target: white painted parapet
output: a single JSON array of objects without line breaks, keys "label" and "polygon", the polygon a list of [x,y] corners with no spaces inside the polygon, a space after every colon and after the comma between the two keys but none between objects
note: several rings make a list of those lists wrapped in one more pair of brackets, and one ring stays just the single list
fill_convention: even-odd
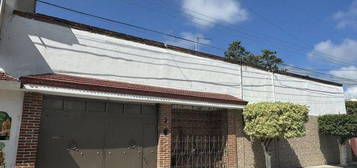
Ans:
[{"label": "white painted parapet", "polygon": [[[11,75],[18,77],[32,74],[55,73],[61,73],[118,81],[188,90],[229,94],[240,98],[240,65],[219,60],[215,60],[171,50],[90,32],[26,18],[14,15],[4,27],[4,41],[0,41],[0,65]],[[345,113],[343,89],[341,86],[327,84],[314,81],[280,74],[274,74],[251,67],[243,66],[243,73],[244,99],[251,103],[265,101],[282,101],[310,105],[310,115],[332,114]]]}]

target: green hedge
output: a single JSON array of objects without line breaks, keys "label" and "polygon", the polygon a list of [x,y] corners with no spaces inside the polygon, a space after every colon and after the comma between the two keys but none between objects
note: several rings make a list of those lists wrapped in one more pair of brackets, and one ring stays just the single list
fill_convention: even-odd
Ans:
[{"label": "green hedge", "polygon": [[341,137],[344,140],[348,139],[352,137],[357,137],[357,115],[338,114],[334,114],[332,115],[327,115],[321,116],[318,118],[319,128],[320,133],[324,135],[329,135]]},{"label": "green hedge", "polygon": [[357,101],[346,101],[346,109],[348,114],[356,114],[357,116]]}]

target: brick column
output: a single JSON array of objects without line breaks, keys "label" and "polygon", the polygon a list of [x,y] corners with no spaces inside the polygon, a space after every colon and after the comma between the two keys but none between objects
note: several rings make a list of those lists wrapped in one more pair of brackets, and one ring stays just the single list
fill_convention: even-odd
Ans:
[{"label": "brick column", "polygon": [[25,93],[23,106],[23,110],[21,122],[19,139],[16,163],[16,168],[35,168],[36,159],[37,155],[38,143],[40,126],[40,122],[42,110],[43,100],[43,95],[38,93]]},{"label": "brick column", "polygon": [[158,149],[157,160],[157,167],[160,168],[170,168],[171,164],[171,133],[172,113],[172,106],[170,105],[164,104],[160,104],[159,109],[159,121],[158,125],[159,137]]},{"label": "brick column", "polygon": [[227,142],[227,148],[228,164],[228,168],[236,168],[237,166],[237,145],[236,126],[236,119],[238,111],[234,110],[228,110],[227,113],[227,125],[228,129]]}]

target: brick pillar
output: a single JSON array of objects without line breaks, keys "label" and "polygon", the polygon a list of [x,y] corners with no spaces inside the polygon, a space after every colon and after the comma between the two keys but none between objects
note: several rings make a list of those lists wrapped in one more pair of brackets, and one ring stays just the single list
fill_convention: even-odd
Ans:
[{"label": "brick pillar", "polygon": [[237,145],[236,126],[236,119],[238,111],[234,110],[228,110],[227,113],[227,125],[228,129],[227,142],[227,148],[228,164],[228,168],[236,168],[237,166]]},{"label": "brick pillar", "polygon": [[237,142],[237,163],[239,168],[245,168],[246,166],[246,151],[245,147],[247,139],[247,137],[244,132],[244,126],[243,122],[244,122],[243,116],[243,112],[244,111],[240,110],[238,111],[237,112],[236,128]]},{"label": "brick pillar", "polygon": [[159,121],[158,125],[159,137],[158,149],[157,162],[157,167],[160,168],[170,168],[171,164],[171,133],[172,113],[172,106],[170,105],[164,104],[160,104],[159,109]]},{"label": "brick pillar", "polygon": [[16,168],[35,168],[36,159],[37,155],[38,143],[40,126],[40,122],[42,110],[43,100],[43,95],[38,93],[25,93],[23,106],[23,110],[21,122],[19,140],[18,144],[18,148],[16,162]]}]

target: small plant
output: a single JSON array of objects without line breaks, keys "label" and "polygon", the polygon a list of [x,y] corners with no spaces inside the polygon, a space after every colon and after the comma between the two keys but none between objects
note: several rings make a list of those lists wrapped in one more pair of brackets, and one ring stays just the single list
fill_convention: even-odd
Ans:
[{"label": "small plant", "polygon": [[325,135],[335,136],[338,137],[337,141],[338,141],[340,153],[340,164],[342,165],[346,165],[347,163],[347,157],[346,144],[347,140],[353,137],[357,137],[357,115],[337,114],[333,114],[335,115],[325,115],[318,118],[319,128],[320,134]]},{"label": "small plant", "polygon": [[272,154],[270,149],[270,145],[272,141],[281,138],[285,138],[285,139],[297,137],[305,136],[306,133],[304,125],[308,120],[308,113],[309,109],[307,106],[288,103],[277,102],[275,103],[264,102],[262,103],[250,104],[245,107],[243,114],[244,116],[245,126],[244,130],[246,134],[260,141],[265,155],[266,168],[271,168],[271,158]]}]

